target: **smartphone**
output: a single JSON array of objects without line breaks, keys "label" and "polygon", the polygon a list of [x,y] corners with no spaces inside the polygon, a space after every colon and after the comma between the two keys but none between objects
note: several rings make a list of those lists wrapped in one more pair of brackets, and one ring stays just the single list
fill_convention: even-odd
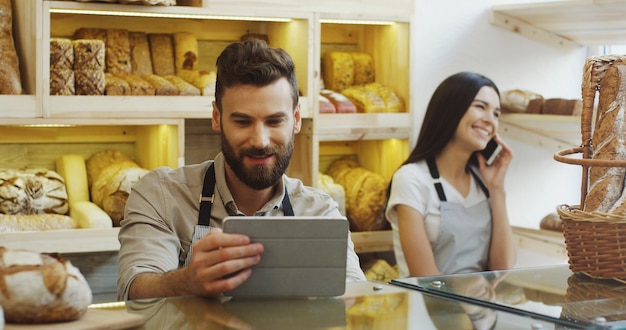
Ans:
[{"label": "smartphone", "polygon": [[488,166],[492,165],[503,148],[495,139],[496,138],[491,138],[491,139],[488,143],[485,149],[481,150],[481,153],[484,157],[486,161],[486,165]]}]

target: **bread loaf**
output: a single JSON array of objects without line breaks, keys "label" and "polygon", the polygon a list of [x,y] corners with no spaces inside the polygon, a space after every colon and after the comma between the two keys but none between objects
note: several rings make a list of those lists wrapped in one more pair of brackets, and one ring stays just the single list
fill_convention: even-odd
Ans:
[{"label": "bread loaf", "polygon": [[[592,137],[593,145],[592,159],[621,160],[626,160],[626,65],[620,62],[613,65],[605,73],[600,83],[601,87],[598,100],[597,117]],[[624,198],[624,181],[626,173],[626,168],[620,167],[601,167],[591,166],[589,170],[589,186],[585,201],[584,210],[611,213],[623,203]]]},{"label": "bread loaf", "polygon": [[74,229],[78,228],[78,224],[74,219],[69,216],[57,214],[0,214],[0,232],[10,232],[33,231],[61,230],[68,229]]},{"label": "bread loaf", "polygon": [[328,173],[333,179],[335,183],[342,185],[345,191],[346,205],[346,215],[350,223],[351,230],[356,231],[361,231],[380,230],[386,226],[386,222],[382,216],[382,211],[386,198],[386,189],[388,184],[384,178],[379,174],[369,171],[362,167],[355,161],[349,158],[342,158],[334,161],[329,167]]},{"label": "bread loaf", "polygon": [[42,169],[25,169],[21,170],[9,169],[4,169],[0,171],[0,213],[9,214],[41,214],[46,213],[67,214],[68,210],[68,200],[63,178],[57,173],[53,171]]},{"label": "bread loaf", "polygon": [[357,112],[364,113],[383,113],[387,111],[387,108],[383,99],[379,95],[363,86],[353,86],[343,90],[341,93],[345,96],[356,106]]},{"label": "bread loaf", "polygon": [[179,91],[171,82],[164,78],[153,74],[151,75],[144,75],[140,77],[153,86],[155,90],[155,95],[179,95]]},{"label": "bread loaf", "polygon": [[11,0],[0,0],[0,94],[21,94],[22,92],[21,79],[19,65],[19,59],[17,54],[13,37],[12,9]]},{"label": "bread loaf", "polygon": [[558,214],[554,213],[549,213],[548,215],[544,216],[540,222],[540,229],[550,230],[555,231],[562,232],[562,222]]},{"label": "bread loaf", "polygon": [[75,95],[75,74],[73,69],[69,68],[54,67],[50,69],[50,95]]},{"label": "bread loaf", "polygon": [[76,39],[72,41],[74,49],[74,70],[100,70],[104,71],[106,67],[105,58],[105,45],[104,41],[95,39]]},{"label": "bread loaf", "polygon": [[106,32],[105,53],[106,65],[106,71],[115,74],[130,74],[132,70],[131,63],[129,31],[125,29],[118,29],[107,29]]},{"label": "bread loaf", "polygon": [[97,152],[88,157],[85,162],[86,166],[87,178],[88,185],[90,188],[103,170],[105,168],[111,164],[118,162],[125,161],[132,161],[132,158],[125,154],[119,151],[115,150],[106,149]]},{"label": "bread loaf", "polygon": [[46,254],[23,250],[10,250],[0,246],[0,304],[4,311],[4,316],[7,322],[20,323],[46,323],[76,320],[83,316],[92,300],[92,293],[89,285],[80,271],[69,262],[54,254]]},{"label": "bread loaf", "polygon": [[527,112],[528,104],[533,100],[543,100],[543,97],[539,94],[528,90],[522,89],[513,89],[501,92],[501,108],[503,112],[516,113],[523,113]]},{"label": "bread loaf", "polygon": [[330,90],[326,89],[321,91],[321,95],[327,98],[333,105],[337,113],[356,113],[357,109],[353,102],[351,101],[345,96],[337,92]]},{"label": "bread loaf", "polygon": [[197,70],[198,62],[198,43],[196,38],[193,34],[186,32],[179,32],[172,35],[174,44],[175,56],[175,65],[177,72],[182,69],[185,70]]},{"label": "bread loaf", "polygon": [[354,74],[354,85],[362,85],[371,83],[375,82],[375,72],[373,60],[371,56],[367,53],[353,52],[351,55],[353,60]]},{"label": "bread loaf", "polygon": [[103,45],[106,41],[106,29],[100,28],[81,28],[77,30],[76,30],[74,34],[74,39],[92,39],[99,40],[103,42]]},{"label": "bread loaf", "polygon": [[105,95],[131,95],[131,87],[127,81],[111,73],[105,73]]},{"label": "bread loaf", "polygon": [[336,111],[335,106],[331,103],[329,99],[322,95],[319,95],[319,112],[322,113],[336,113]]},{"label": "bread loaf", "polygon": [[148,173],[148,170],[139,167],[135,167],[125,164],[116,163],[107,167],[105,171],[100,176],[92,188],[92,194],[94,203],[99,206],[110,216],[114,226],[119,226],[124,214],[125,205],[133,185],[141,179],[144,175]]},{"label": "bread loaf", "polygon": [[325,52],[323,56],[323,63],[322,61],[324,87],[333,91],[340,92],[354,84],[354,61],[352,55],[346,52]]},{"label": "bread loaf", "polygon": [[405,111],[405,107],[404,102],[397,94],[393,89],[389,87],[376,82],[369,83],[364,85],[365,89],[372,91],[382,99],[385,105],[386,112],[394,113],[403,112]]},{"label": "bread loaf", "polygon": [[74,69],[75,89],[75,95],[104,95],[105,91],[106,83],[105,72],[101,69]]},{"label": "bread loaf", "polygon": [[146,32],[139,32],[129,31],[130,51],[130,56],[132,73],[140,76],[142,75],[153,74],[152,63],[150,52],[150,48]]},{"label": "bread loaf", "polygon": [[179,95],[186,96],[200,96],[202,91],[196,87],[182,78],[174,75],[168,75],[164,77],[164,78],[171,82],[179,91]]},{"label": "bread loaf", "polygon": [[153,73],[160,76],[176,75],[173,40],[171,34],[157,33],[149,33],[148,38],[150,47],[150,51],[153,68]]},{"label": "bread loaf", "polygon": [[68,69],[73,69],[74,63],[74,48],[70,39],[66,38],[50,38],[50,65],[51,69],[53,68]]},{"label": "bread loaf", "polygon": [[155,95],[156,91],[155,87],[141,77],[131,74],[124,74],[118,76],[125,80],[128,84],[130,88],[130,95],[142,95],[146,96]]}]

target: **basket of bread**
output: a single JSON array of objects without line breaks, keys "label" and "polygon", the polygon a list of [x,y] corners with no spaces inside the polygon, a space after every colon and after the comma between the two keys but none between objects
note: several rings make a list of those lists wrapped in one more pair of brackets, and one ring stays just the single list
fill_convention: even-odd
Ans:
[{"label": "basket of bread", "polygon": [[579,206],[561,205],[556,208],[562,221],[563,231],[571,270],[597,279],[613,279],[626,282],[626,89],[626,56],[616,55],[587,57],[583,72],[582,91],[583,107],[581,117],[582,143],[580,147],[562,150],[554,154],[554,159],[560,162],[582,166],[581,200]]}]

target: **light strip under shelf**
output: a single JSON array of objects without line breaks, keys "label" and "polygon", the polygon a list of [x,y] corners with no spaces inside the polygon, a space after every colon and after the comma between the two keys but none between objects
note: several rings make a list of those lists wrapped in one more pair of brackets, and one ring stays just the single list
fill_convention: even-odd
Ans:
[{"label": "light strip under shelf", "polygon": [[339,19],[320,19],[321,24],[322,23],[344,24],[351,24],[372,25],[392,25],[396,22],[391,21],[369,20],[361,20]]},{"label": "light strip under shelf", "polygon": [[50,13],[74,14],[87,15],[115,16],[136,17],[167,18],[201,19],[229,20],[252,21],[284,22],[291,22],[291,18],[269,17],[247,16],[225,16],[201,14],[164,13],[158,12],[144,12],[122,11],[87,10],[77,9],[63,9],[51,8]]}]

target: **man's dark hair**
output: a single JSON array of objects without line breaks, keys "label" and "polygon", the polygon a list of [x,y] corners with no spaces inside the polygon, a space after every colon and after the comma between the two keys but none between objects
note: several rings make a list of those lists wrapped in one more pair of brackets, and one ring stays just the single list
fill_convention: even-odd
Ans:
[{"label": "man's dark hair", "polygon": [[241,42],[236,42],[227,46],[217,59],[217,75],[215,91],[215,101],[218,109],[221,113],[222,109],[221,101],[226,88],[232,87],[238,85],[252,85],[260,87],[266,86],[283,77],[287,78],[292,88],[293,108],[294,110],[298,103],[299,94],[294,62],[289,54],[281,48],[272,48],[265,41],[257,39],[251,39]]}]

